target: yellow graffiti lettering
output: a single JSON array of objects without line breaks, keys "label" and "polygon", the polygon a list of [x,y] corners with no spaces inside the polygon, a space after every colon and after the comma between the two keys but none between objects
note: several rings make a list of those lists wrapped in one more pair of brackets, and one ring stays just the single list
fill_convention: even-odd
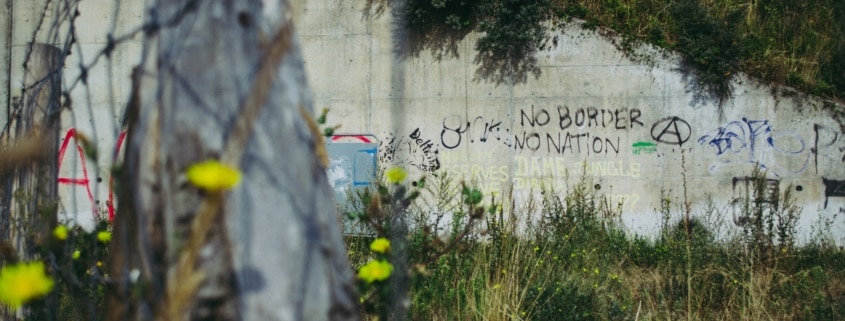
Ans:
[{"label": "yellow graffiti lettering", "polygon": [[621,177],[627,177],[638,178],[641,176],[640,165],[639,163],[630,163],[626,164],[621,161],[610,161],[606,162],[586,162],[582,164],[584,172],[587,176],[598,177],[604,176]]},{"label": "yellow graffiti lettering", "polygon": [[608,197],[613,205],[621,204],[622,211],[633,211],[637,209],[637,205],[640,199],[640,195],[636,193],[630,193],[628,194],[609,194],[604,196]]},{"label": "yellow graffiti lettering", "polygon": [[517,171],[516,176],[527,176],[528,170],[528,165],[527,158],[525,157],[516,157],[517,163]]},{"label": "yellow graffiti lettering", "polygon": [[567,167],[564,161],[564,157],[555,157],[556,171],[556,173],[555,171],[557,177],[567,177],[568,175],[567,171]]},{"label": "yellow graffiti lettering", "polygon": [[532,156],[531,162],[531,166],[530,175],[533,176],[542,176],[543,172],[539,162],[537,158],[533,157]]},{"label": "yellow graffiti lettering", "polygon": [[564,157],[534,157],[516,156],[517,166],[516,176],[521,177],[527,176],[534,177],[565,177],[568,171]]}]

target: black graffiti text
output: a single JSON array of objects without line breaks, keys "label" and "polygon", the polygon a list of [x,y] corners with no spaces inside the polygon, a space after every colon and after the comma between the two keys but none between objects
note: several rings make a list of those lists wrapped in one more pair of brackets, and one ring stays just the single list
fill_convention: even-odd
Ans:
[{"label": "black graffiti text", "polygon": [[562,154],[607,154],[611,153],[618,154],[621,141],[620,137],[611,138],[594,135],[592,137],[590,133],[579,133],[575,134],[567,132],[540,133],[523,131],[522,133],[514,135],[514,149],[519,150],[528,150],[533,151],[544,150],[549,153]]}]

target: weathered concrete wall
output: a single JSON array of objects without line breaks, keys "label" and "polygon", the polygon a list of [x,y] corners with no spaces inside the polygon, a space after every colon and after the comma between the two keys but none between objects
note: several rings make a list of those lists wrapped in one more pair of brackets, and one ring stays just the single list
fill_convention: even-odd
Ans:
[{"label": "weathered concrete wall", "polygon": [[[757,163],[767,171],[769,178],[778,180],[783,188],[789,186],[804,211],[800,220],[803,236],[820,216],[831,218],[845,208],[843,149],[840,126],[822,107],[824,102],[811,97],[772,94],[780,89],[741,76],[735,77],[733,96],[723,104],[720,115],[717,101],[698,91],[694,78],[683,73],[678,56],[654,52],[652,66],[634,62],[620,53],[610,41],[573,23],[552,31],[558,42],[536,54],[542,74],[519,83],[497,85],[477,74],[473,33],[457,45],[457,55],[434,58],[430,51],[410,52],[400,49],[408,45],[396,38],[390,13],[366,15],[364,1],[309,1],[302,10],[300,28],[311,82],[318,108],[329,108],[333,120],[342,124],[343,132],[372,133],[380,138],[379,161],[410,166],[422,172],[443,171],[477,182],[486,192],[505,192],[512,188],[517,202],[546,186],[566,193],[584,172],[595,182],[590,185],[615,201],[624,201],[623,222],[636,231],[647,232],[659,227],[661,199],[668,196],[677,209],[686,196],[697,215],[711,196],[720,210],[731,211],[727,204],[745,193],[747,179]],[[842,223],[833,226],[841,233]]]},{"label": "weathered concrete wall", "polygon": [[[458,42],[454,54],[435,58],[430,51],[408,51],[407,32],[396,31],[390,12],[368,13],[367,0],[317,0],[293,3],[317,109],[330,108],[329,123],[340,122],[342,132],[374,134],[380,141],[379,161],[409,166],[421,172],[444,171],[477,182],[485,191],[502,193],[512,189],[515,201],[523,200],[545,185],[566,192],[586,170],[598,192],[624,202],[623,222],[638,232],[657,229],[661,197],[669,197],[676,205],[686,196],[697,214],[709,196],[725,211],[729,202],[745,192],[745,179],[757,163],[765,167],[770,177],[791,188],[804,210],[801,220],[804,235],[819,216],[831,218],[845,208],[845,170],[842,165],[845,144],[840,125],[822,108],[823,101],[800,95],[774,95],[781,90],[739,75],[734,82],[734,95],[724,103],[721,115],[716,101],[697,91],[694,77],[684,75],[678,56],[654,52],[652,66],[628,60],[611,42],[572,23],[551,32],[557,36],[556,44],[536,55],[542,73],[523,82],[498,84],[478,75],[474,49],[475,33]],[[86,66],[105,45],[109,31],[119,36],[142,25],[143,3],[122,1],[114,24],[115,1],[81,1],[77,23],[78,43],[66,67],[64,83],[74,104],[63,116],[63,133],[80,132],[95,140],[100,150],[97,164],[80,156],[71,134],[63,140],[60,178],[63,213],[83,217],[92,212],[108,213],[110,167],[122,130],[119,119],[128,97],[130,69],[140,58],[140,36],[119,45],[111,60],[102,59],[88,73],[88,86],[73,85],[79,74],[80,58]],[[45,0],[13,2],[11,97],[19,95],[20,66]],[[55,39],[37,35],[35,41],[53,43]]]},{"label": "weathered concrete wall", "polygon": [[[0,20],[1,33],[9,36],[7,50],[3,52],[10,58],[10,64],[1,66],[3,77],[9,77],[4,83],[3,99],[2,126],[7,126],[6,114],[15,112],[15,103],[21,96],[25,77],[33,77],[23,71],[33,43],[41,43],[69,49],[63,70],[62,89],[71,99],[62,101],[66,104],[61,116],[62,122],[59,163],[60,216],[78,220],[84,226],[92,226],[95,215],[107,216],[113,206],[109,205],[113,197],[110,181],[112,164],[122,136],[121,118],[129,93],[131,68],[138,63],[140,55],[140,35],[118,44],[108,57],[101,52],[108,44],[108,33],[118,38],[141,26],[144,9],[144,1],[50,1],[42,0],[20,1],[11,0],[8,5],[10,24],[5,24]],[[75,137],[78,132],[98,147],[97,160],[83,156],[82,147]],[[75,21],[75,42],[68,48],[70,22],[56,17],[72,16],[77,9],[79,14]],[[84,83],[81,77],[83,70],[86,76]]]}]

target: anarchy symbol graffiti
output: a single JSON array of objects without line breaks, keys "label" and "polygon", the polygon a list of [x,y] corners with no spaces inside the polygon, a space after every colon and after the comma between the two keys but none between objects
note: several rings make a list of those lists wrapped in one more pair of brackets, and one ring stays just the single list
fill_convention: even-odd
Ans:
[{"label": "anarchy symbol graffiti", "polygon": [[652,138],[659,143],[674,145],[681,145],[689,140],[691,133],[691,129],[688,122],[676,116],[673,116],[660,119],[652,126],[651,131]]}]

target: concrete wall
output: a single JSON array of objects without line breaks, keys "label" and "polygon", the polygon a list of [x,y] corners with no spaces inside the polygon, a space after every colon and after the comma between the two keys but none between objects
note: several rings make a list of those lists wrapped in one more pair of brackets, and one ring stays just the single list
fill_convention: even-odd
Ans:
[{"label": "concrete wall", "polygon": [[[478,74],[474,45],[477,35],[471,34],[457,44],[455,55],[436,57],[429,51],[404,51],[417,45],[399,40],[389,13],[367,15],[365,1],[329,0],[307,2],[302,9],[299,33],[303,39],[306,63],[318,108],[330,108],[330,120],[342,124],[345,133],[371,133],[380,138],[379,161],[413,167],[419,172],[446,172],[478,183],[484,191],[507,193],[512,187],[515,201],[522,202],[545,186],[566,193],[584,173],[594,181],[589,184],[598,192],[623,203],[623,222],[637,232],[653,231],[658,227],[662,197],[671,199],[676,213],[685,197],[692,203],[693,215],[701,212],[709,197],[727,214],[733,210],[727,204],[744,194],[756,163],[763,167],[771,180],[791,189],[803,211],[800,221],[803,235],[808,236],[810,226],[821,216],[831,218],[845,209],[845,169],[842,165],[845,148],[839,123],[822,109],[823,102],[809,96],[772,94],[786,89],[766,85],[741,75],[735,78],[733,96],[721,105],[697,89],[694,77],[683,73],[679,56],[642,48],[653,53],[651,65],[630,61],[608,40],[573,23],[550,31],[557,39],[556,44],[536,54],[541,74],[524,82],[498,84]],[[840,238],[843,226],[841,219],[833,226]]]},{"label": "concrete wall", "polygon": [[[119,43],[109,57],[100,54],[107,44],[108,33],[118,38],[129,33],[142,24],[144,1],[56,1],[36,0],[20,1],[10,0],[5,8],[9,12],[0,19],[0,32],[9,45],[0,57],[8,57],[10,64],[0,66],[4,78],[3,109],[0,125],[7,126],[6,114],[14,112],[14,102],[21,97],[24,83],[32,83],[32,76],[24,72],[24,64],[31,51],[31,43],[41,43],[69,49],[63,70],[62,89],[70,98],[61,116],[62,126],[60,142],[59,173],[60,217],[78,220],[82,226],[92,227],[95,215],[107,216],[115,207],[108,205],[114,196],[110,185],[112,164],[122,136],[121,117],[129,95],[131,69],[140,59],[140,35]],[[74,134],[83,135],[98,147],[97,159],[85,158]],[[75,42],[68,48],[70,23],[66,20],[56,18],[73,14],[78,9],[79,15],[75,21]],[[84,83],[81,76],[84,70],[87,76]],[[4,19],[11,19],[7,25]]]},{"label": "concrete wall", "polygon": [[[379,162],[403,165],[422,172],[447,172],[478,183],[486,192],[505,193],[512,188],[515,202],[524,201],[545,185],[566,193],[586,170],[596,191],[624,203],[623,222],[637,232],[656,230],[661,198],[668,197],[677,205],[686,197],[697,214],[710,196],[719,208],[729,212],[728,203],[745,192],[747,177],[757,163],[766,168],[769,177],[790,188],[804,210],[800,222],[805,236],[819,216],[831,218],[845,208],[844,140],[840,125],[822,107],[824,102],[808,96],[772,94],[783,90],[740,75],[734,80],[734,95],[721,106],[695,88],[695,78],[684,74],[678,56],[653,51],[653,65],[628,60],[610,41],[573,23],[551,31],[558,41],[536,55],[541,73],[520,83],[497,83],[479,75],[473,47],[478,35],[471,34],[455,44],[454,53],[438,56],[427,50],[416,51],[406,32],[397,31],[390,12],[375,13],[364,0],[295,1],[294,8],[316,106],[330,109],[329,124],[342,123],[341,132],[373,134],[380,140]],[[63,213],[84,217],[93,210],[108,212],[110,165],[122,131],[119,119],[127,99],[130,69],[140,58],[140,36],[120,45],[111,60],[102,59],[89,71],[88,86],[67,87],[75,104],[64,116],[65,132],[75,130],[95,139],[100,149],[98,165],[79,157],[73,139],[68,139],[61,166]],[[141,24],[142,3],[121,0],[119,10],[111,0],[81,1],[77,23],[79,42],[65,69],[65,86],[70,86],[79,74],[79,59],[88,64],[106,43],[108,31],[121,36]],[[13,2],[11,97],[19,94],[14,87],[21,74],[18,68],[44,0]],[[834,226],[840,239],[843,225],[841,219]],[[115,10],[120,23],[114,24]]]}]

